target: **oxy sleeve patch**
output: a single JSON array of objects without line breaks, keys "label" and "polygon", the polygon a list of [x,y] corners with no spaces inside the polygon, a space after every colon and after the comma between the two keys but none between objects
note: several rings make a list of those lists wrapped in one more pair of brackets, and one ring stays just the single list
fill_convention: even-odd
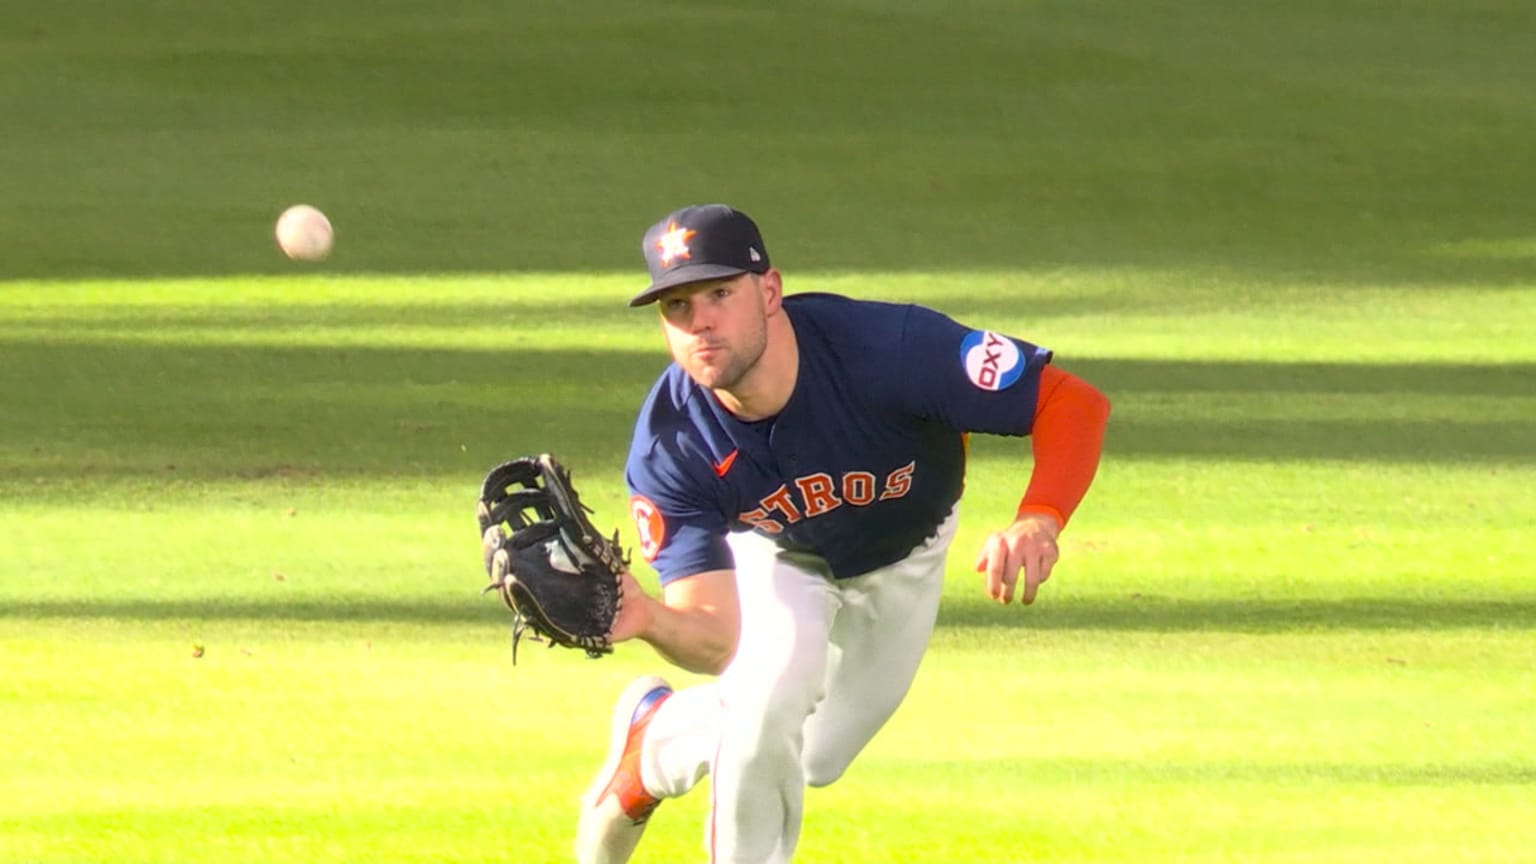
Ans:
[{"label": "oxy sleeve patch", "polygon": [[630,508],[636,527],[639,545],[642,556],[648,563],[653,562],[659,553],[666,536],[666,526],[664,518],[659,509],[651,500],[642,495],[636,495],[631,498]]},{"label": "oxy sleeve patch", "polygon": [[1013,341],[992,331],[977,330],[968,334],[961,343],[960,358],[968,378],[977,388],[990,391],[1002,390],[1016,383],[1021,377],[1026,365],[1022,353]]}]

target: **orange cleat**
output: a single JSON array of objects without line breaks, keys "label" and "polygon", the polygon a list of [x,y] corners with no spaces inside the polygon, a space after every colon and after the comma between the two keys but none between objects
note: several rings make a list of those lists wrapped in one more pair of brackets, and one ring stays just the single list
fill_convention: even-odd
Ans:
[{"label": "orange cleat", "polygon": [[619,697],[614,709],[607,760],[584,797],[576,841],[577,864],[624,864],[628,862],[642,835],[647,822],[661,800],[646,791],[642,782],[640,763],[642,743],[650,722],[661,705],[673,692],[671,686],[661,677],[647,676],[633,681]]}]

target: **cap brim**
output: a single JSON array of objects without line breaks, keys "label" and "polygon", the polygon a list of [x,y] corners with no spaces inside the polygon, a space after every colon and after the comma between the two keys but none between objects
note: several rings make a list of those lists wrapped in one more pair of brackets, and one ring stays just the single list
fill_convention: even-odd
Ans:
[{"label": "cap brim", "polygon": [[646,305],[657,300],[659,295],[672,288],[696,282],[735,276],[752,271],[738,267],[716,264],[691,264],[678,267],[667,272],[629,302],[629,306],[634,307]]}]

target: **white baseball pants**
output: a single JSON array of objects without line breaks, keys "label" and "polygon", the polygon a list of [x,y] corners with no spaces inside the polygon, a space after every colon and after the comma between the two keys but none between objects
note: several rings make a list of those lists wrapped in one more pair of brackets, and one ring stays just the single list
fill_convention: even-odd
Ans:
[{"label": "white baseball pants", "polygon": [[788,864],[799,837],[804,786],[824,786],[836,781],[897,708],[908,691],[930,639],[939,605],[947,551],[955,533],[956,515],[952,512],[934,536],[903,560],[854,579],[832,580],[811,560],[783,554],[770,541],[753,534],[731,535],[743,620],[737,656],[717,680],[675,692],[655,714],[642,747],[641,775],[648,792],[663,798],[686,794],[706,773],[712,776],[713,803],[706,838],[713,864]]}]

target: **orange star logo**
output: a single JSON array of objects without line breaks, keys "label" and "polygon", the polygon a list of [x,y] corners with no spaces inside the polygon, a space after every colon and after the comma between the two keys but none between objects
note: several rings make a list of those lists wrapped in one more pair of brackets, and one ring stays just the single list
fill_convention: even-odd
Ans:
[{"label": "orange star logo", "polygon": [[656,245],[660,251],[660,262],[664,267],[669,266],[675,258],[689,259],[691,257],[687,243],[697,232],[695,230],[678,227],[674,222],[668,222],[668,229],[658,240]]}]

